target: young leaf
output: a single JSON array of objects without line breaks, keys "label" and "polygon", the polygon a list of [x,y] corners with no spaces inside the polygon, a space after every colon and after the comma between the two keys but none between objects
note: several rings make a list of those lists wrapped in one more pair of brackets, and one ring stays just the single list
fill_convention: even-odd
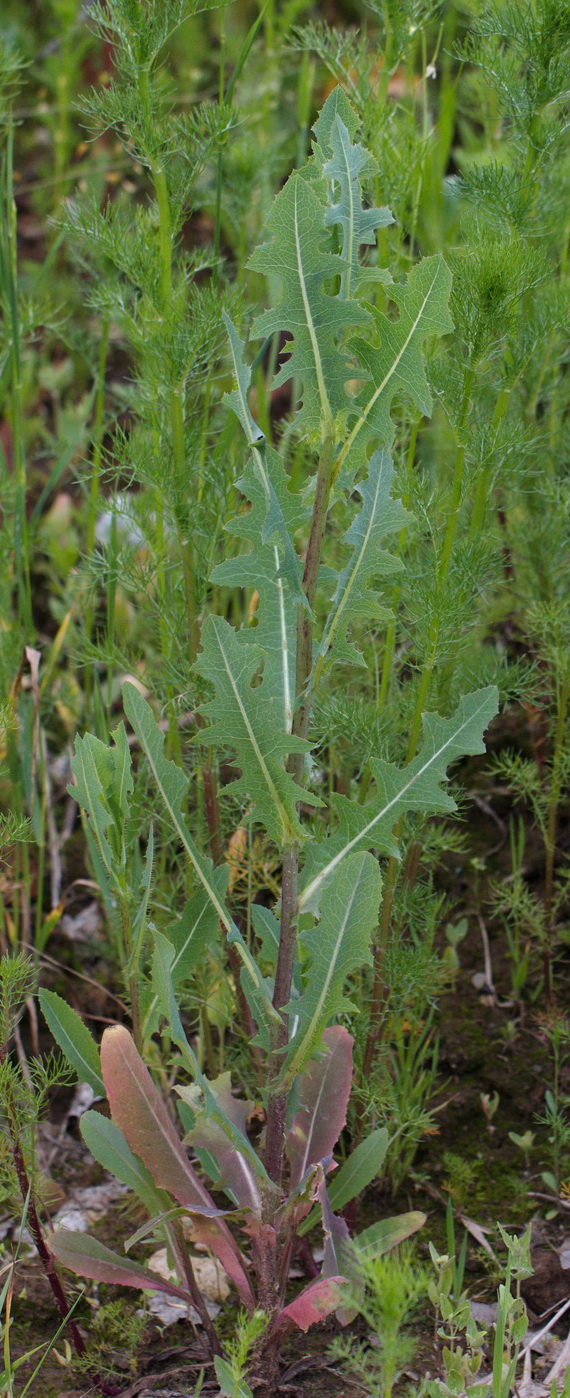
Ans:
[{"label": "young leaf", "polygon": [[497,710],[498,692],[495,686],[490,686],[462,698],[455,714],[449,720],[431,712],[423,716],[424,740],[416,757],[402,770],[380,759],[373,759],[371,765],[376,785],[376,794],[364,807],[339,796],[334,801],[341,829],[319,845],[311,845],[303,876],[303,885],[299,900],[300,909],[316,908],[320,894],[327,881],[351,853],[358,849],[373,847],[383,855],[397,855],[398,851],[392,833],[396,821],[407,811],[448,812],[457,809],[454,800],[441,789],[441,782],[445,780],[448,766],[461,757],[485,751],[482,736]]},{"label": "young leaf", "polygon": [[290,357],[274,381],[276,387],[296,376],[303,384],[303,404],[297,419],[298,425],[329,435],[336,414],[346,411],[351,404],[344,386],[349,376],[346,357],[338,349],[337,340],[347,328],[368,322],[371,316],[361,304],[325,293],[323,283],[341,275],[346,267],[338,255],[321,249],[325,209],[314,190],[300,174],[293,174],[275,199],[267,223],[270,239],[253,253],[247,265],[253,270],[282,278],[283,296],[278,306],[262,313],[252,325],[252,336],[262,338],[284,331],[294,331]]},{"label": "young leaf", "polygon": [[181,768],[164,756],[164,737],[154,719],[151,708],[140,695],[134,685],[126,683],[123,688],[123,702],[126,715],[133,728],[146,755],[164,805],[187,853],[198,879],[208,896],[228,936],[228,941],[235,945],[251,984],[252,990],[263,1003],[268,1018],[279,1019],[266,992],[263,979],[239,930],[225,907],[226,871],[214,868],[212,861],[200,853],[188,830],[182,807],[188,782]]},{"label": "young leaf", "polygon": [[259,487],[262,501],[261,540],[263,545],[273,544],[274,549],[278,549],[280,575],[287,580],[293,602],[306,608],[308,602],[301,585],[301,569],[292,538],[292,530],[299,526],[298,509],[296,525],[291,518],[291,495],[282,488],[284,474],[282,464],[277,452],[267,446],[264,435],[252,417],[247,400],[251,379],[251,369],[244,363],[243,345],[229,317],[223,311],[223,317],[229,337],[237,388],[224,396],[224,401],[236,415],[242,426],[251,449],[251,472]]},{"label": "young leaf", "polygon": [[225,789],[244,794],[252,800],[257,817],[264,825],[270,837],[280,847],[300,842],[306,835],[297,816],[296,806],[300,799],[313,805],[321,805],[320,800],[299,786],[285,770],[285,758],[291,752],[306,752],[310,747],[304,740],[279,730],[279,709],[270,683],[252,684],[264,655],[256,646],[244,644],[242,637],[222,617],[209,616],[202,630],[202,650],[197,663],[198,672],[215,687],[215,697],[201,707],[211,722],[211,727],[201,732],[202,743],[232,744],[243,777]]},{"label": "young leaf", "polygon": [[328,1161],[344,1127],[352,1082],[352,1059],[353,1039],[345,1028],[337,1025],[326,1029],[322,1037],[322,1056],[312,1061],[297,1082],[297,1093],[300,1104],[287,1135],[286,1150],[291,1166],[290,1188],[294,1190],[301,1181],[310,1165]]},{"label": "young leaf", "polygon": [[374,453],[369,462],[367,477],[355,487],[362,499],[362,508],[345,535],[345,543],[351,546],[351,557],[339,574],[330,610],[315,657],[316,667],[336,662],[364,664],[361,653],[346,641],[348,629],[355,621],[361,625],[369,620],[386,617],[386,610],[381,607],[368,586],[373,577],[388,576],[401,568],[401,561],[380,548],[384,538],[405,526],[410,517],[399,501],[391,500],[393,469],[390,454],[383,450]]},{"label": "young leaf", "polygon": [[323,171],[331,153],[331,136],[337,117],[341,119],[347,130],[351,140],[355,139],[360,127],[360,120],[340,85],[336,85],[328,96],[313,125],[312,154],[300,173],[311,182],[324,179]]},{"label": "young leaf", "polygon": [[43,1014],[49,1029],[60,1048],[72,1066],[77,1072],[79,1081],[87,1083],[93,1090],[96,1096],[105,1097],[105,1089],[101,1072],[99,1051],[94,1039],[77,1013],[57,993],[44,989],[39,990],[39,1000]]},{"label": "young leaf", "polygon": [[390,296],[399,308],[398,320],[390,320],[384,313],[373,312],[380,343],[375,345],[372,338],[351,340],[349,347],[365,370],[369,380],[353,404],[355,417],[336,463],[336,472],[347,466],[351,476],[366,459],[369,444],[389,446],[395,432],[389,414],[396,391],[404,391],[422,414],[431,415],[432,401],[422,361],[422,346],[428,336],[447,334],[453,327],[448,308],[452,277],[440,253],[423,260],[412,269],[405,285],[394,283],[390,288]]},{"label": "young leaf", "polygon": [[162,1292],[189,1301],[188,1293],[145,1267],[113,1252],[96,1239],[87,1234],[62,1229],[47,1238],[49,1250],[63,1266],[77,1275],[99,1282]]},{"label": "young leaf", "polygon": [[156,1189],[152,1176],[140,1159],[131,1151],[123,1134],[115,1123],[96,1111],[90,1110],[83,1115],[80,1122],[80,1130],[88,1149],[96,1161],[130,1189],[140,1198],[151,1216],[159,1213],[165,1208],[165,1197]]},{"label": "young leaf", "polygon": [[354,1007],[342,994],[347,976],[359,967],[371,963],[370,944],[371,933],[377,922],[382,883],[378,862],[369,853],[351,854],[336,870],[330,885],[323,895],[320,922],[310,931],[303,933],[302,940],[309,953],[310,960],[305,989],[299,1000],[294,1002],[295,1027],[285,1067],[287,1080],[291,1080],[304,1066],[320,1043],[323,1032],[332,1017]]},{"label": "young leaf", "polygon": [[311,1325],[320,1323],[341,1306],[346,1294],[346,1278],[341,1275],[335,1277],[319,1278],[305,1287],[293,1301],[280,1311],[272,1327],[273,1332],[279,1329],[288,1329],[295,1326],[306,1333]]},{"label": "young leaf", "polygon": [[359,258],[359,250],[362,245],[375,245],[375,231],[394,222],[393,216],[388,208],[363,208],[360,191],[360,178],[374,168],[370,153],[361,145],[352,143],[350,133],[341,117],[337,114],[331,128],[328,144],[332,154],[323,169],[323,176],[340,187],[339,201],[330,207],[325,216],[325,226],[341,225],[342,231],[342,258],[346,268],[341,275],[341,296],[347,299],[356,292],[367,270],[362,268]]},{"label": "young leaf", "polygon": [[234,519],[229,527],[234,535],[245,539],[251,546],[251,552],[224,561],[213,570],[212,581],[219,585],[256,589],[259,598],[255,616],[256,624],[241,630],[242,640],[262,647],[266,654],[264,678],[275,698],[275,706],[280,731],[291,732],[295,695],[296,628],[296,607],[301,589],[301,566],[292,542],[293,534],[306,520],[308,511],[290,491],[288,480],[278,453],[268,448],[263,459],[282,514],[284,526],[294,554],[295,584],[291,586],[291,568],[285,566],[282,544],[282,530],[266,543],[267,496],[258,474],[250,461],[238,486],[252,507]]}]

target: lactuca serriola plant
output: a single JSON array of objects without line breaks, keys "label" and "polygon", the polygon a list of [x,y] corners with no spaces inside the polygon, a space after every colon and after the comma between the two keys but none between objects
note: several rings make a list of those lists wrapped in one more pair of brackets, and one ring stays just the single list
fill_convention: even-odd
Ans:
[{"label": "lactuca serriola plant", "polygon": [[[376,756],[365,804],[337,795],[326,802],[311,787],[310,722],[313,699],[333,666],[365,665],[357,638],[380,611],[380,583],[399,566],[384,547],[408,517],[392,494],[392,402],[397,393],[426,415],[432,404],[421,353],[426,340],[449,331],[450,274],[441,256],[426,257],[398,284],[366,257],[391,215],[385,208],[365,207],[363,192],[375,166],[358,140],[358,119],[340,89],[334,89],[317,120],[312,154],[305,167],[291,176],[272,204],[264,242],[251,257],[250,269],[281,281],[282,299],[253,323],[254,339],[287,333],[289,354],[274,382],[294,379],[301,392],[295,427],[308,441],[315,469],[302,494],[293,494],[280,452],[268,443],[250,411],[247,354],[234,325],[227,323],[236,386],[224,401],[242,422],[248,450],[239,490],[246,501],[229,527],[248,549],[216,566],[212,575],[218,597],[223,586],[258,590],[256,624],[235,628],[220,614],[203,619],[196,681],[203,696],[200,744],[228,751],[241,774],[231,788],[282,856],[282,895],[274,908],[254,908],[254,939],[248,944],[230,908],[226,867],[214,867],[192,834],[187,775],[164,751],[164,738],[147,703],[131,683],[124,687],[124,710],[194,878],[194,892],[175,929],[155,933],[136,912],[138,966],[147,968],[141,1046],[162,1022],[191,1081],[178,1089],[187,1136],[183,1144],[127,1029],[115,1026],[104,1033],[98,1074],[111,1108],[110,1123],[90,1111],[83,1121],[84,1136],[96,1158],[135,1188],[153,1218],[162,1219],[183,1293],[194,1296],[195,1287],[173,1203],[191,1214],[196,1234],[225,1266],[246,1308],[261,1307],[269,1319],[258,1360],[270,1374],[281,1333],[294,1324],[303,1329],[335,1310],[344,1321],[352,1314],[347,1289],[359,1244],[333,1206],[342,1207],[378,1173],[387,1143],[382,1130],[361,1143],[339,1172],[331,1172],[333,1151],[345,1123],[352,1071],[350,978],[369,965],[382,894],[381,858],[398,853],[394,830],[407,812],[444,814],[456,808],[444,786],[449,766],[465,755],[483,752],[482,736],[497,708],[493,686],[464,696],[452,716],[425,715],[419,749],[403,770]],[[259,1151],[248,1138],[249,1103],[235,1099],[227,1075],[208,1081],[187,1039],[178,1006],[178,988],[204,950],[204,928],[227,939],[241,966],[241,988],[257,1030],[252,1052],[264,1063],[266,1126]],[[103,843],[116,822],[117,792],[128,792],[128,773],[95,738],[87,737],[80,798]],[[154,1277],[82,1236],[57,1234],[51,1246],[59,1260],[82,1275],[140,1286],[157,1285]],[[322,1214],[326,1246],[321,1272],[288,1304],[285,1285],[298,1229],[317,1202]],[[341,567],[327,567],[327,530],[332,510],[339,499],[352,514]],[[58,1026],[59,1007],[43,997],[57,1037],[77,1052]],[[204,1174],[228,1203],[221,1211],[201,1181]],[[412,1214],[389,1234],[401,1238],[422,1218]],[[151,879],[148,864],[141,898],[145,906]],[[122,754],[129,754],[120,731],[116,741]],[[189,1162],[188,1144],[201,1173]]]}]

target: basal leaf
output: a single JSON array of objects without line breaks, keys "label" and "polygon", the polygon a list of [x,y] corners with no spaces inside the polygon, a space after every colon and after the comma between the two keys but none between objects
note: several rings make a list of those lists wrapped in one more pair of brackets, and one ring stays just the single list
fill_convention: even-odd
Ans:
[{"label": "basal leaf", "polygon": [[286,1138],[286,1150],[291,1166],[290,1188],[296,1188],[311,1165],[324,1161],[326,1167],[346,1122],[346,1112],[352,1084],[352,1060],[353,1038],[343,1026],[337,1025],[325,1029],[322,1039],[322,1056],[313,1060],[298,1080],[296,1089],[300,1105],[293,1119]]},{"label": "basal leaf", "polygon": [[39,990],[39,1000],[46,1023],[61,1050],[77,1073],[79,1081],[88,1083],[96,1096],[105,1097],[105,1089],[101,1072],[99,1052],[96,1042],[78,1014],[57,993],[44,989]]},{"label": "basal leaf", "polygon": [[340,829],[319,845],[311,844],[303,876],[299,905],[300,909],[317,908],[320,894],[327,881],[351,853],[358,849],[373,848],[383,855],[397,855],[398,850],[392,833],[397,820],[408,811],[447,813],[456,809],[454,799],[441,788],[449,766],[463,756],[484,752],[483,734],[497,711],[499,693],[494,685],[463,697],[454,716],[448,719],[433,713],[424,714],[422,746],[414,759],[403,769],[382,760],[373,759],[371,765],[377,791],[364,806],[337,796],[334,801]]},{"label": "basal leaf", "polygon": [[302,941],[310,957],[304,992],[290,1009],[294,1009],[294,1030],[286,1061],[285,1072],[288,1082],[303,1068],[312,1054],[320,1045],[323,1032],[332,1017],[354,1007],[344,994],[344,984],[348,975],[361,966],[371,962],[370,946],[371,934],[377,922],[382,883],[378,862],[371,854],[361,853],[351,855],[339,865],[330,884],[323,894],[320,920],[316,927],[302,934]]},{"label": "basal leaf", "polygon": [[213,685],[216,697],[202,706],[212,725],[201,732],[201,742],[234,747],[243,776],[228,789],[247,796],[253,804],[256,816],[279,847],[301,841],[306,836],[297,814],[296,806],[301,799],[313,805],[322,805],[319,799],[299,786],[286,772],[285,759],[291,751],[306,752],[310,745],[279,728],[281,698],[273,692],[270,675],[254,686],[264,656],[258,648],[244,642],[241,636],[222,617],[209,616],[202,630],[202,650],[197,663],[199,674]]},{"label": "basal leaf", "polygon": [[362,499],[362,507],[345,536],[345,543],[351,547],[351,554],[345,566],[339,573],[332,602],[315,659],[316,665],[337,661],[364,664],[361,653],[347,641],[347,633],[354,623],[362,624],[370,620],[384,618],[386,614],[369,585],[372,579],[389,576],[402,567],[400,560],[387,553],[381,546],[385,538],[405,526],[410,517],[399,501],[391,500],[393,473],[391,458],[388,452],[380,449],[370,458],[367,477],[355,487]]},{"label": "basal leaf", "polygon": [[267,224],[269,240],[254,252],[248,264],[252,270],[281,278],[283,297],[277,306],[262,313],[252,326],[252,336],[262,338],[285,331],[293,334],[290,357],[275,379],[276,387],[296,376],[303,383],[303,403],[297,422],[308,428],[329,433],[336,413],[345,412],[350,402],[344,386],[349,376],[346,357],[338,348],[339,337],[350,327],[369,321],[369,314],[361,304],[326,293],[322,284],[340,276],[345,269],[342,259],[334,253],[322,250],[325,207],[309,183],[299,174],[293,174],[274,201]]},{"label": "basal leaf", "polygon": [[[274,1195],[274,1187],[258,1154],[250,1142],[245,1131],[245,1120],[251,1104],[241,1103],[234,1099],[224,1076],[216,1082],[211,1082],[205,1077],[184,1032],[172,981],[171,968],[174,956],[173,948],[164,936],[156,932],[153,959],[153,986],[156,992],[161,1011],[168,1023],[170,1035],[182,1053],[183,1059],[196,1081],[189,1087],[178,1086],[176,1090],[183,1101],[190,1107],[195,1128],[202,1128],[203,1119],[207,1118],[207,1131],[214,1127],[221,1154],[230,1149],[243,1156],[251,1177],[255,1182],[255,1197]],[[203,1140],[201,1148],[214,1158],[214,1153]],[[215,1183],[220,1175],[222,1165],[218,1161]]]},{"label": "basal leaf", "polygon": [[188,1209],[216,1213],[215,1205],[190,1163],[157,1089],[126,1028],[116,1025],[104,1031],[101,1049],[101,1059],[104,1082],[114,1122],[118,1125],[132,1151],[144,1162],[158,1187],[166,1190]]},{"label": "basal leaf", "polygon": [[101,1051],[102,1070],[112,1115],[132,1150],[148,1168],[157,1187],[165,1190],[197,1217],[196,1228],[202,1240],[206,1239],[248,1304],[251,1298],[251,1290],[238,1248],[225,1222],[192,1166],[157,1090],[127,1030],[122,1026],[114,1026],[104,1032]]},{"label": "basal leaf", "polygon": [[346,1293],[346,1278],[342,1275],[334,1277],[319,1278],[306,1286],[291,1303],[281,1310],[273,1324],[273,1330],[295,1327],[307,1332],[311,1325],[321,1323],[341,1306]]},{"label": "basal leaf", "polygon": [[165,1207],[165,1197],[157,1190],[150,1172],[142,1162],[131,1150],[123,1134],[117,1125],[99,1112],[90,1110],[81,1117],[80,1130],[88,1149],[96,1161],[130,1189],[141,1199],[151,1216],[159,1214]]},{"label": "basal leaf", "polygon": [[62,1229],[48,1236],[48,1248],[62,1265],[77,1275],[99,1282],[161,1292],[189,1301],[188,1293],[140,1264],[113,1252],[96,1239],[87,1234]]},{"label": "basal leaf", "polygon": [[336,471],[347,468],[351,477],[366,458],[370,444],[390,446],[394,432],[390,411],[395,392],[402,391],[423,414],[430,415],[432,402],[422,359],[422,346],[429,336],[447,334],[453,327],[448,308],[452,277],[441,254],[424,259],[411,270],[406,284],[393,283],[388,293],[399,309],[398,319],[389,319],[384,313],[374,312],[376,334],[350,341],[350,347],[369,379],[353,403],[354,413],[349,422],[349,430],[336,462]]},{"label": "basal leaf", "polygon": [[333,1212],[324,1178],[318,1187],[318,1195],[321,1211],[324,1236],[324,1252],[321,1273],[323,1277],[335,1277],[342,1274],[352,1284],[346,1289],[342,1302],[337,1309],[336,1314],[341,1325],[350,1323],[358,1312],[360,1298],[364,1292],[364,1282],[361,1269],[358,1268],[354,1254],[350,1248],[350,1235],[346,1221]]}]

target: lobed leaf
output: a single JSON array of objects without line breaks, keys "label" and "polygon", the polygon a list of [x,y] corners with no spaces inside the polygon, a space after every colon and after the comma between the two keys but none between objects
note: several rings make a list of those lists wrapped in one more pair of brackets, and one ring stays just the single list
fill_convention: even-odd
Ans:
[{"label": "lobed leaf", "polygon": [[307,599],[301,585],[301,570],[292,537],[292,529],[302,522],[304,512],[293,527],[291,517],[291,496],[283,492],[282,483],[284,473],[280,458],[272,448],[268,447],[263,433],[253,419],[247,400],[251,379],[251,370],[244,362],[243,351],[244,347],[228,315],[224,310],[223,317],[228,333],[237,388],[224,396],[224,401],[236,415],[242,426],[251,449],[251,473],[260,490],[262,501],[261,541],[264,546],[273,543],[279,554],[279,575],[286,579],[294,602],[304,607],[308,606]]},{"label": "lobed leaf", "polygon": [[359,254],[361,245],[375,245],[377,229],[386,227],[395,221],[389,208],[363,208],[360,189],[360,178],[374,168],[374,163],[368,151],[360,144],[352,142],[350,132],[338,112],[331,127],[327,143],[332,153],[323,168],[323,176],[339,187],[339,200],[329,208],[325,217],[326,226],[340,225],[342,230],[342,249],[341,253],[346,270],[342,271],[340,295],[345,299],[356,293],[368,270],[361,265]]},{"label": "lobed leaf", "polygon": [[451,285],[451,275],[441,253],[423,260],[412,269],[405,285],[393,283],[388,293],[399,309],[398,319],[392,320],[382,313],[373,311],[379,343],[374,344],[372,337],[354,339],[349,346],[369,380],[354,402],[354,419],[336,463],[337,473],[343,466],[351,477],[366,459],[370,444],[389,446],[395,432],[389,413],[396,392],[403,391],[422,414],[431,415],[432,401],[422,359],[422,347],[428,336],[445,334],[454,328],[448,308]]},{"label": "lobed leaf", "polygon": [[285,770],[285,759],[290,752],[305,752],[309,750],[308,742],[280,729],[280,696],[273,692],[270,674],[254,685],[264,653],[254,645],[244,644],[242,637],[221,617],[209,616],[202,630],[202,650],[196,667],[201,676],[214,686],[215,697],[201,707],[212,725],[201,733],[201,741],[209,744],[232,745],[243,777],[225,789],[246,795],[252,801],[257,818],[263,822],[270,837],[279,847],[301,842],[306,836],[297,814],[297,805],[300,800],[315,806],[322,805],[321,801],[296,783]]},{"label": "lobed leaf", "polygon": [[281,278],[283,293],[279,304],[258,316],[252,327],[252,336],[262,338],[285,331],[293,334],[290,356],[274,380],[276,387],[296,376],[303,384],[303,403],[297,418],[298,425],[328,433],[337,414],[346,412],[350,404],[344,385],[350,376],[346,355],[338,349],[338,338],[349,328],[369,322],[370,314],[362,305],[325,292],[323,285],[346,271],[345,262],[336,254],[322,249],[326,207],[303,176],[295,172],[275,198],[267,223],[270,239],[253,253],[247,266],[253,270]]},{"label": "lobed leaf", "polygon": [[424,739],[416,756],[403,770],[381,759],[372,759],[371,765],[377,792],[364,807],[339,796],[333,798],[340,829],[323,842],[311,845],[303,875],[299,906],[301,910],[315,909],[323,889],[331,877],[355,850],[374,847],[381,855],[398,855],[398,850],[392,832],[396,821],[408,811],[446,813],[457,809],[452,797],[441,788],[449,766],[463,756],[485,752],[482,736],[498,709],[498,690],[493,685],[463,697],[454,715],[449,720],[431,712],[423,716]]},{"label": "lobed leaf", "polygon": [[411,518],[400,502],[391,500],[393,473],[391,457],[385,450],[378,450],[369,460],[367,477],[355,487],[362,499],[362,508],[346,533],[344,542],[351,547],[351,555],[345,566],[338,574],[334,595],[315,659],[315,665],[338,662],[364,664],[361,653],[347,641],[347,633],[352,624],[387,618],[390,614],[378,602],[369,585],[373,578],[386,577],[401,569],[401,561],[383,550],[381,545],[385,537],[404,527]]}]

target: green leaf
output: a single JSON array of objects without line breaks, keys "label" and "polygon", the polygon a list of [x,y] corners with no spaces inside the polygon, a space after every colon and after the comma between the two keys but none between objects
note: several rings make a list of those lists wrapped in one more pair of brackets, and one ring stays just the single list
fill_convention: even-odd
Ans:
[{"label": "green leaf", "polygon": [[[378,1175],[381,1169],[387,1152],[389,1141],[389,1134],[386,1128],[378,1128],[359,1144],[338,1170],[327,1179],[327,1190],[332,1209],[336,1212],[341,1211],[353,1198],[362,1193]],[[319,1210],[315,1208],[301,1223],[298,1230],[302,1237],[316,1224]]]},{"label": "green leaf", "polygon": [[77,1072],[79,1081],[88,1083],[97,1096],[106,1097],[106,1092],[101,1072],[99,1050],[91,1034],[77,1013],[57,993],[44,989],[39,990],[39,999],[44,1018],[55,1040],[70,1063]]},{"label": "green leaf", "polygon": [[81,1133],[90,1152],[97,1162],[135,1193],[140,1198],[151,1216],[161,1213],[165,1207],[165,1197],[156,1188],[152,1176],[140,1159],[131,1150],[122,1132],[116,1124],[98,1112],[91,1110],[82,1115],[80,1126]]},{"label": "green leaf", "polygon": [[323,171],[331,153],[331,135],[336,120],[339,116],[348,131],[351,141],[357,135],[361,122],[340,85],[336,85],[325,101],[313,125],[312,154],[300,173],[311,182],[324,179]]},{"label": "green leaf", "polygon": [[381,1169],[387,1152],[389,1141],[389,1134],[386,1128],[378,1128],[359,1144],[331,1179],[328,1185],[328,1192],[331,1205],[335,1211],[340,1211],[354,1198],[365,1190],[378,1175]]},{"label": "green leaf", "polygon": [[285,1071],[288,1082],[302,1069],[320,1043],[324,1029],[333,1017],[356,1007],[342,994],[346,977],[362,965],[371,963],[370,946],[371,933],[377,922],[382,883],[378,862],[369,853],[351,854],[335,871],[333,877],[322,898],[320,922],[312,930],[302,933],[301,940],[310,957],[304,993],[290,1007],[295,1016],[295,1030],[289,1048]]},{"label": "green leaf", "polygon": [[344,385],[350,374],[346,357],[338,348],[338,338],[347,328],[370,321],[370,315],[362,305],[324,292],[323,283],[342,275],[346,265],[338,255],[322,249],[326,207],[302,175],[294,173],[274,200],[267,224],[269,240],[253,253],[248,264],[250,269],[281,278],[283,295],[277,307],[265,311],[254,322],[251,336],[262,338],[285,331],[293,334],[290,356],[274,381],[276,387],[297,376],[303,384],[303,403],[296,424],[328,435],[337,412],[346,412],[350,404]]},{"label": "green leaf", "polygon": [[315,843],[310,846],[303,875],[299,906],[301,910],[316,909],[322,888],[347,857],[357,849],[374,848],[383,855],[398,855],[398,849],[392,834],[396,821],[408,811],[446,813],[457,809],[452,797],[440,788],[446,778],[447,768],[461,757],[484,752],[483,734],[498,709],[498,690],[494,685],[463,697],[455,714],[449,720],[431,712],[423,716],[424,739],[416,756],[403,770],[381,759],[372,759],[371,764],[377,792],[364,807],[341,796],[334,797],[334,804],[339,820],[339,830],[319,845]]},{"label": "green leaf", "polygon": [[264,1014],[270,1018],[279,1019],[266,992],[263,978],[239,930],[225,907],[222,882],[225,878],[223,871],[214,869],[212,861],[201,854],[189,832],[182,808],[187,788],[187,779],[179,767],[164,756],[164,737],[155,721],[151,708],[131,683],[123,685],[123,703],[126,715],[136,734],[149,763],[157,788],[172,824],[180,839],[199,881],[211,902],[228,936],[228,941],[235,945],[251,984],[252,992],[264,1006]]},{"label": "green leaf", "polygon": [[214,1361],[216,1377],[220,1386],[220,1393],[226,1398],[253,1398],[252,1391],[243,1378],[236,1377],[232,1368],[226,1360],[216,1355]]},{"label": "green leaf", "polygon": [[[251,460],[237,485],[251,505],[250,510],[238,514],[228,527],[235,536],[243,538],[251,545],[250,552],[224,561],[213,570],[212,580],[214,584],[255,589],[259,597],[255,618],[256,624],[242,629],[240,634],[244,642],[261,646],[266,655],[264,675],[274,695],[280,730],[291,732],[295,693],[296,634],[296,607],[301,589],[301,566],[291,542],[295,531],[306,522],[309,511],[289,489],[289,482],[278,453],[269,447],[265,452],[264,463],[280,508],[283,524],[270,541],[266,542],[266,523],[268,516],[267,494]],[[289,568],[285,566],[283,550],[283,529],[288,534],[295,560]],[[293,587],[290,582],[292,567],[295,573]]]},{"label": "green leaf", "polygon": [[421,1228],[426,1223],[426,1215],[418,1211],[413,1211],[381,1220],[367,1228],[359,1235],[351,1240],[351,1245],[360,1260],[364,1261],[371,1260],[390,1251]]},{"label": "green leaf", "polygon": [[394,320],[374,310],[378,344],[373,336],[352,340],[349,347],[370,379],[353,403],[354,419],[336,463],[336,471],[347,467],[351,476],[365,462],[370,444],[389,446],[395,432],[389,413],[396,391],[404,392],[421,413],[431,415],[432,401],[422,359],[422,346],[429,336],[447,334],[453,327],[448,307],[451,284],[451,275],[442,255],[422,259],[412,270],[406,283],[390,285],[389,294],[399,309],[398,319]]},{"label": "green leaf", "polygon": [[125,862],[124,843],[124,826],[129,817],[129,798],[133,789],[130,754],[124,725],[120,724],[113,734],[114,746],[106,745],[90,733],[76,738],[74,756],[70,762],[76,783],[67,789],[88,816],[90,831],[107,874],[115,887],[120,886]]},{"label": "green leaf", "polygon": [[[302,522],[306,512],[300,513],[297,505],[294,524],[291,515],[292,496],[284,488],[285,475],[279,455],[267,445],[264,435],[252,417],[247,400],[251,379],[251,370],[244,362],[243,351],[244,347],[229,317],[223,311],[223,317],[229,337],[237,388],[224,396],[223,400],[238,417],[252,451],[249,481],[245,477],[246,491],[254,499],[259,494],[261,502],[260,538],[263,545],[273,544],[272,563],[273,568],[277,551],[279,576],[287,581],[292,598],[296,604],[307,607],[308,603],[301,584],[301,569],[292,538],[292,530]],[[257,528],[257,519],[252,522]]]},{"label": "green leaf", "polygon": [[263,823],[270,837],[279,847],[301,842],[306,836],[297,814],[297,803],[302,800],[318,807],[321,801],[296,783],[285,770],[285,759],[290,752],[307,752],[309,743],[279,728],[280,699],[272,690],[270,675],[254,686],[254,680],[264,659],[263,652],[251,644],[244,644],[242,637],[222,617],[209,616],[202,630],[202,649],[196,667],[200,675],[213,685],[216,697],[202,706],[212,725],[201,733],[201,742],[210,744],[232,745],[242,772],[242,778],[225,789],[245,796],[252,801],[256,817]]},{"label": "green leaf", "polygon": [[360,264],[359,251],[362,245],[374,246],[376,242],[375,233],[377,229],[385,227],[395,221],[389,208],[363,208],[360,190],[360,178],[374,170],[374,163],[368,151],[361,144],[353,144],[350,133],[341,117],[337,113],[331,128],[328,144],[332,154],[323,169],[323,176],[338,186],[340,191],[338,201],[327,212],[325,219],[326,226],[340,225],[342,229],[342,256],[346,269],[341,276],[341,296],[347,299],[356,292],[367,272]]},{"label": "green leaf", "polygon": [[362,508],[345,535],[345,543],[351,546],[351,555],[345,567],[339,572],[330,610],[315,657],[316,666],[338,662],[364,664],[360,651],[347,642],[347,632],[354,623],[360,624],[386,617],[386,609],[380,606],[375,595],[368,587],[372,579],[391,575],[402,567],[401,561],[381,549],[382,539],[407,525],[410,517],[400,502],[391,500],[393,469],[390,454],[382,449],[374,453],[369,462],[367,477],[355,487],[362,499]]}]

